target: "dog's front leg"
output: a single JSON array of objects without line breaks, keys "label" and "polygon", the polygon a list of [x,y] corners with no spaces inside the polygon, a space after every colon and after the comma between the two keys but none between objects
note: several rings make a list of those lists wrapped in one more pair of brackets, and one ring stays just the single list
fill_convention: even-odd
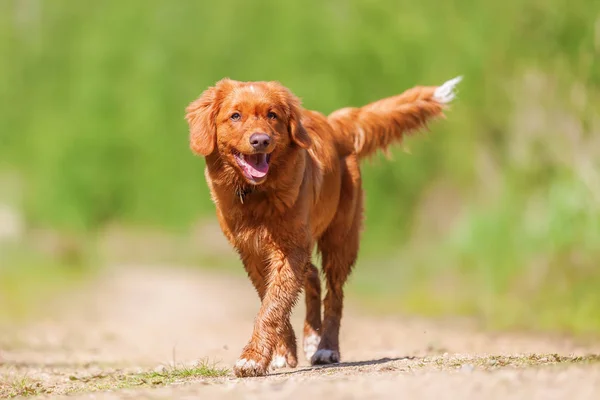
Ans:
[{"label": "dog's front leg", "polygon": [[293,306],[297,300],[303,284],[306,266],[310,253],[307,246],[303,249],[297,247],[288,249],[277,246],[276,250],[269,252],[269,263],[270,277],[262,303],[255,322],[252,338],[244,349],[234,368],[235,375],[239,377],[261,376],[266,374],[279,338],[285,333],[285,324],[289,317]]}]

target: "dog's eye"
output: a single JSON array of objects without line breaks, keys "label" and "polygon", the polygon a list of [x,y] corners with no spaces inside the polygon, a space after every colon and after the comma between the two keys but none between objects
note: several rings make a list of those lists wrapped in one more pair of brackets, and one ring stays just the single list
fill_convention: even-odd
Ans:
[{"label": "dog's eye", "polygon": [[267,118],[273,120],[277,119],[277,115],[273,112],[270,112],[267,114]]},{"label": "dog's eye", "polygon": [[240,113],[234,112],[236,113],[233,113],[230,117],[231,120],[234,121],[238,121],[242,118],[241,117]]}]

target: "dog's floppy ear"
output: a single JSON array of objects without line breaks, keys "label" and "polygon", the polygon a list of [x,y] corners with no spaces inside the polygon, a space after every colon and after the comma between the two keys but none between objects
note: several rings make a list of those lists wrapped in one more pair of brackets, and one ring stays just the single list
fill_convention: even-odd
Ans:
[{"label": "dog's floppy ear", "polygon": [[202,93],[200,97],[191,103],[186,109],[186,119],[188,123],[190,132],[190,147],[195,154],[207,156],[214,152],[216,136],[216,115],[218,111],[217,102],[217,87],[211,87]]},{"label": "dog's floppy ear", "polygon": [[289,107],[288,124],[288,128],[293,142],[303,149],[308,149],[312,145],[312,141],[301,122],[301,111],[300,100],[287,89],[286,98],[287,106]]},{"label": "dog's floppy ear", "polygon": [[301,123],[299,113],[295,116],[290,118],[289,127],[292,139],[297,145],[304,149],[308,149],[312,145],[312,141],[307,132]]}]

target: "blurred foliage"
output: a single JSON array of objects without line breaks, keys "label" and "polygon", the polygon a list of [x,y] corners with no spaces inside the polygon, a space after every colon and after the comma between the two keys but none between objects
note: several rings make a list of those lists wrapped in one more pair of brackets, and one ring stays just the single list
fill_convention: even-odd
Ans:
[{"label": "blurred foliage", "polygon": [[52,311],[53,299],[63,292],[80,286],[93,276],[96,269],[88,258],[83,265],[81,259],[71,257],[71,253],[62,251],[55,257],[49,257],[48,252],[26,245],[14,244],[3,244],[0,248],[0,327],[4,324],[9,325],[22,319],[44,316],[48,317]]},{"label": "blurred foliage", "polygon": [[[600,272],[597,261],[600,253],[600,3],[592,0],[420,1],[312,1],[292,2],[223,0],[219,2],[146,0],[88,2],[25,0],[3,0],[0,9],[0,169],[16,171],[24,182],[23,205],[29,225],[81,233],[97,231],[110,223],[187,230],[202,217],[214,215],[203,176],[203,162],[189,153],[183,110],[202,90],[224,76],[242,80],[279,80],[301,97],[306,107],[327,112],[343,106],[363,104],[419,84],[437,84],[462,73],[461,94],[444,122],[432,124],[433,134],[408,139],[411,155],[395,149],[392,163],[382,158],[364,166],[367,210],[364,250],[369,257],[388,261],[357,274],[356,281],[369,282],[368,274],[379,277],[376,295],[401,295],[411,309],[450,312],[461,310],[499,321],[503,310],[526,310],[509,320],[532,324],[532,316],[549,319],[541,327],[600,330]],[[382,289],[383,273],[404,278],[400,288]],[[436,190],[440,182],[454,190]]]}]

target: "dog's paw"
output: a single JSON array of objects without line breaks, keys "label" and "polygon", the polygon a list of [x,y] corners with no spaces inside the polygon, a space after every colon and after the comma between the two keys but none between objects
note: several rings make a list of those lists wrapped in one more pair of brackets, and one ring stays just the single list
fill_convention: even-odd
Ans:
[{"label": "dog's paw", "polygon": [[297,357],[295,351],[288,350],[286,349],[287,353],[285,354],[278,352],[275,353],[271,361],[269,368],[272,370],[280,369],[285,367],[294,368],[297,366],[298,362]]},{"label": "dog's paw", "polygon": [[281,355],[274,355],[272,360],[270,364],[270,369],[273,370],[284,368],[287,366],[287,361],[285,356]]},{"label": "dog's paw", "polygon": [[317,352],[318,346],[320,342],[320,336],[314,333],[312,333],[304,337],[303,344],[303,348],[305,355],[306,359],[310,361],[315,353]]},{"label": "dog's paw", "polygon": [[311,365],[319,365],[332,364],[339,363],[340,357],[339,351],[333,350],[324,349],[316,350],[316,353],[312,356],[311,361]]},{"label": "dog's paw", "polygon": [[265,376],[266,372],[265,368],[259,363],[252,359],[240,358],[236,363],[234,367],[234,374],[238,377],[252,377]]}]

